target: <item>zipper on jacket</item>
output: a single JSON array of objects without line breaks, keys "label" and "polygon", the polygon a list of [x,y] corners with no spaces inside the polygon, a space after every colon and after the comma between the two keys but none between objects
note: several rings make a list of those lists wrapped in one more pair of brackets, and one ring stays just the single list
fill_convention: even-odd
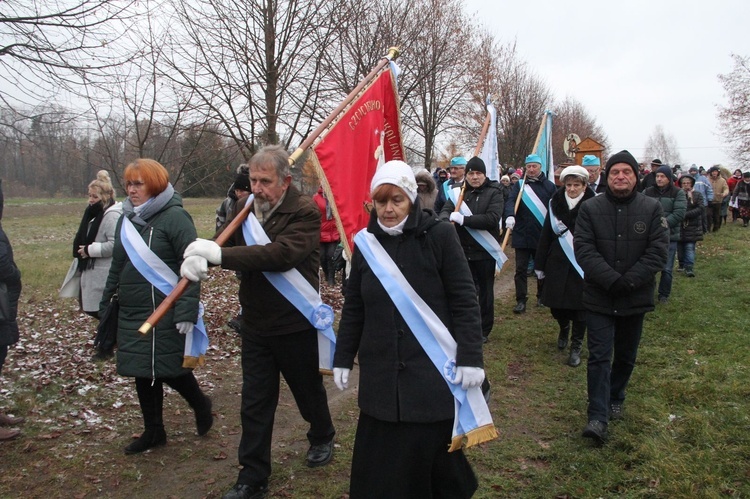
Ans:
[{"label": "zipper on jacket", "polygon": [[[151,331],[152,337],[151,367],[152,375],[152,387],[155,383],[155,348],[156,326],[154,326]],[[154,287],[152,284],[151,287],[152,311],[156,309],[155,300],[155,296]],[[151,248],[152,239],[153,231],[153,227],[149,227],[148,247]]]}]

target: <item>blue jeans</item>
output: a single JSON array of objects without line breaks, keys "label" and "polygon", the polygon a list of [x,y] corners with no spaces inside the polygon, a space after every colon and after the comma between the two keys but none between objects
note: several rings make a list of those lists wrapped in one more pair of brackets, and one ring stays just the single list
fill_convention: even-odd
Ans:
[{"label": "blue jeans", "polygon": [[635,365],[645,314],[640,314],[629,316],[618,316],[606,315],[588,311],[586,319],[588,333],[587,340],[589,354],[587,366],[588,404],[588,419],[607,423],[609,418],[609,407],[611,403],[622,403],[625,398],[625,391]]},{"label": "blue jeans", "polygon": [[668,257],[667,262],[661,274],[658,290],[658,297],[669,297],[671,292],[672,282],[672,276],[676,251],[678,242],[674,241],[669,243]]},{"label": "blue jeans", "polygon": [[678,242],[677,251],[679,266],[681,268],[689,267],[692,268],[695,262],[695,254],[696,242]]}]

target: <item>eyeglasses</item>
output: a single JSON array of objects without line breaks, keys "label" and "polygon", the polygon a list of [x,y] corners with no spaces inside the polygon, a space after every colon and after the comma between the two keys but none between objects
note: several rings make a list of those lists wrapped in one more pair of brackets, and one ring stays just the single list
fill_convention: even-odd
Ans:
[{"label": "eyeglasses", "polygon": [[135,187],[137,190],[145,185],[144,182],[140,181],[130,181],[126,182],[126,188]]}]

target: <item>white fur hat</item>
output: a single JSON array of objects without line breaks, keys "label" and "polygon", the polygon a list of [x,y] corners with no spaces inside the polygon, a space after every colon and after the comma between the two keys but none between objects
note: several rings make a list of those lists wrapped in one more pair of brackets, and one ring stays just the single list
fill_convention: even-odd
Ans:
[{"label": "white fur hat", "polygon": [[403,161],[393,160],[386,163],[377,170],[371,182],[371,186],[370,191],[373,191],[382,184],[392,184],[402,189],[413,203],[417,196],[417,185],[414,173],[411,167]]},{"label": "white fur hat", "polygon": [[564,183],[566,176],[575,176],[583,178],[584,183],[588,183],[589,179],[589,173],[584,167],[576,165],[572,165],[565,168],[560,174],[559,178],[561,183]]}]

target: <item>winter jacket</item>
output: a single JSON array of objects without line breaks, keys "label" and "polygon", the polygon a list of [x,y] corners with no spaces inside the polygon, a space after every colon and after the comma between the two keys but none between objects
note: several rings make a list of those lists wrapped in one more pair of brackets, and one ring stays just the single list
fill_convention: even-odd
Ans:
[{"label": "winter jacket", "polygon": [[[634,192],[626,198],[615,198],[609,189],[605,193],[583,203],[577,219],[574,245],[576,258],[584,273],[583,305],[587,310],[603,314],[619,316],[637,315],[654,309],[655,274],[663,269],[666,263],[669,238],[668,228],[659,202],[638,192]],[[621,276],[627,291],[615,293],[613,287]]]},{"label": "winter jacket", "polygon": [[415,176],[418,183],[423,182],[428,186],[424,192],[418,189],[418,196],[420,200],[420,206],[424,208],[433,208],[438,194],[437,190],[438,188],[432,175],[426,170],[420,170]]},{"label": "winter jacket", "polygon": [[340,238],[336,224],[335,219],[331,213],[330,208],[326,208],[327,201],[323,195],[323,191],[321,187],[313,198],[320,212],[321,218],[320,241],[322,243],[338,242]]},{"label": "winter jacket", "polygon": [[[14,261],[13,250],[8,237],[4,231],[0,221],[0,282],[4,283],[7,287],[10,309],[10,320],[6,321],[0,321],[0,347],[5,347],[15,344],[19,338],[19,330],[16,318],[18,310],[18,303],[22,288],[21,277],[21,273]],[[4,201],[2,191],[2,186],[0,180],[0,219],[1,221]],[[2,369],[2,364],[0,364],[0,369]]]},{"label": "winter jacket", "polygon": [[702,196],[699,192],[692,191],[691,197],[687,197],[687,207],[684,218],[680,226],[680,242],[693,242],[703,240],[703,216],[705,209]]},{"label": "winter jacket", "polygon": [[720,175],[715,178],[709,175],[708,180],[712,186],[713,192],[713,199],[709,202],[712,204],[721,204],[725,196],[729,195],[729,190],[728,185],[725,179]]},{"label": "winter jacket", "polygon": [[647,196],[657,199],[662,204],[663,214],[667,221],[670,233],[670,241],[678,241],[680,237],[680,228],[685,212],[687,204],[686,195],[684,191],[670,183],[663,190],[656,186],[648,187],[643,193]]},{"label": "winter jacket", "polygon": [[701,194],[703,198],[704,206],[708,206],[708,203],[712,202],[714,194],[712,185],[705,176],[698,174],[694,174],[695,183],[692,191],[696,191]]},{"label": "winter jacket", "polygon": [[[229,240],[230,247],[222,248],[222,268],[241,271],[239,297],[242,308],[243,332],[265,336],[290,334],[312,329],[309,319],[300,312],[272,285],[262,272],[282,272],[296,268],[315,290],[319,290],[319,265],[320,211],[311,197],[302,195],[294,185],[290,185],[281,203],[264,223],[263,228],[272,243],[265,245],[246,245],[240,229]],[[243,198],[238,203],[237,209],[241,210],[248,198]]]},{"label": "winter jacket", "polygon": [[[509,198],[505,202],[505,206],[503,215],[506,220],[511,216],[515,216],[515,225],[512,231],[512,248],[536,249],[538,245],[542,225],[536,218],[523,201],[519,203],[517,213],[515,210],[515,203],[520,190],[521,181],[512,186]],[[534,191],[543,205],[547,206],[551,197],[557,189],[555,185],[545,177],[541,175],[538,180],[528,181],[529,188]]]},{"label": "winter jacket", "polygon": [[738,183],[734,190],[732,194],[732,199],[736,199],[739,207],[743,207],[747,208],[750,207],[750,183],[742,181]]},{"label": "winter jacket", "polygon": [[[493,258],[472,236],[466,229],[467,227],[478,230],[486,230],[499,242],[500,235],[499,230],[499,224],[502,217],[504,206],[504,200],[501,185],[486,178],[484,183],[476,189],[467,184],[463,201],[473,214],[464,218],[463,225],[454,224],[467,260],[488,260]],[[455,206],[452,200],[448,199],[439,215],[440,220],[448,221],[451,213],[455,211]]]},{"label": "winter jacket", "polygon": [[[545,272],[545,284],[543,288],[541,299],[546,306],[555,309],[583,310],[582,298],[583,286],[583,279],[574,267],[563,250],[558,236],[552,229],[549,211],[543,226],[534,260],[535,269]],[[583,199],[570,211],[565,196],[565,187],[561,186],[553,195],[550,202],[551,209],[557,219],[564,223],[570,233],[576,235],[576,219],[583,203],[597,195],[590,187],[583,191]]]},{"label": "winter jacket", "polygon": [[[360,370],[359,383],[359,408],[365,413],[382,421],[397,422],[433,422],[454,418],[454,400],[441,374],[434,366],[359,250],[355,247],[338,334],[334,366],[351,369],[357,355]],[[407,219],[402,235],[390,236],[383,232],[373,210],[367,230],[374,235],[397,265],[414,290],[440,319],[457,342],[456,365],[482,367],[482,340],[479,307],[470,271],[454,228],[450,224],[439,221],[430,210],[420,210],[415,203]]]},{"label": "winter jacket", "polygon": [[[123,376],[150,378],[171,378],[186,374],[189,370],[182,367],[184,354],[185,336],[179,333],[174,325],[178,322],[197,322],[200,290],[200,284],[191,283],[183,295],[147,335],[137,331],[166,296],[149,283],[134,266],[123,247],[120,231],[125,215],[117,223],[112,262],[99,310],[101,317],[115,291],[119,297],[117,372]],[[197,233],[191,217],[184,209],[180,195],[175,193],[161,210],[146,220],[145,226],[133,219],[133,224],[149,248],[179,277],[185,248],[196,239]]]},{"label": "winter jacket", "polygon": [[115,233],[118,221],[122,213],[122,203],[118,202],[109,207],[105,212],[95,238],[95,242],[88,245],[86,252],[93,261],[93,268],[87,269],[81,273],[80,285],[81,289],[82,309],[87,312],[98,312],[104,289],[110,269],[115,241]]},{"label": "winter jacket", "polygon": [[446,189],[458,188],[462,186],[466,180],[464,177],[464,180],[460,182],[456,182],[452,179],[447,180],[439,186],[436,198],[433,207],[434,213],[439,214],[442,210],[443,206],[448,198],[446,195]]}]

